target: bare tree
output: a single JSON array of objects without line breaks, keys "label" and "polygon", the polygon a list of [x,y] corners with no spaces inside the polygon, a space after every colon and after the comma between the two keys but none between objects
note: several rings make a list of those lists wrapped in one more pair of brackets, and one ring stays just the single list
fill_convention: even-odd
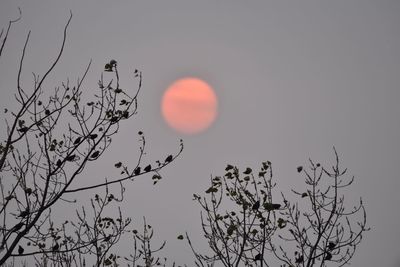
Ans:
[{"label": "bare tree", "polygon": [[[151,164],[143,164],[146,145],[144,134],[140,131],[138,137],[140,143],[138,159],[134,167],[127,166],[120,158],[110,165],[120,171],[120,176],[99,183],[82,186],[77,182],[82,176],[84,170],[106,153],[122,124],[137,115],[138,97],[142,83],[142,73],[136,69],[132,74],[137,83],[137,88],[121,88],[117,63],[114,59],[107,63],[98,83],[98,92],[93,96],[84,95],[84,81],[91,63],[84,69],[82,77],[73,85],[68,80],[62,83],[52,91],[45,89],[45,82],[58,64],[64,51],[68,28],[72,17],[72,12],[64,28],[61,46],[54,60],[42,75],[33,74],[33,85],[25,86],[22,82],[24,62],[27,52],[31,32],[27,35],[19,62],[15,99],[19,105],[16,110],[5,110],[5,140],[0,143],[0,265],[13,262],[19,257],[34,256],[40,266],[85,266],[85,256],[94,255],[96,266],[115,264],[117,256],[109,252],[111,247],[117,243],[122,234],[126,233],[130,218],[123,218],[120,210],[113,219],[104,215],[105,206],[123,201],[124,183],[144,174],[152,173],[154,183],[161,179],[160,170],[172,162],[182,152],[183,146],[181,141],[179,151],[174,155],[167,155],[162,159]],[[52,217],[52,209],[63,203],[67,205],[72,201],[77,192],[105,188],[105,195],[102,197],[96,194],[91,201],[91,216],[84,207],[76,213],[76,221],[67,221],[57,226]],[[13,24],[19,20],[20,16],[15,20],[11,20],[6,31],[2,30],[0,36],[0,57],[6,46],[6,42]],[[115,197],[109,190],[112,185],[120,186],[120,197]]]},{"label": "bare tree", "polygon": [[304,192],[300,193],[294,190],[295,200],[291,201],[282,193],[282,200],[277,202],[273,195],[275,184],[272,179],[272,167],[270,162],[263,162],[260,170],[257,174],[247,167],[242,173],[236,166],[228,165],[224,176],[219,176],[211,178],[211,187],[205,191],[206,196],[194,195],[194,199],[201,205],[201,219],[204,235],[211,250],[211,254],[199,253],[195,248],[188,234],[185,235],[196,259],[195,266],[218,266],[222,265],[227,267],[250,266],[282,266],[298,267],[325,266],[342,266],[350,261],[358,245],[361,241],[364,232],[369,230],[366,226],[366,213],[362,200],[354,209],[347,210],[342,191],[353,183],[355,177],[346,177],[346,170],[341,170],[339,166],[339,158],[335,148],[335,165],[330,170],[310,160],[310,169],[306,170],[302,166],[297,168],[298,172],[304,174],[307,188]]}]

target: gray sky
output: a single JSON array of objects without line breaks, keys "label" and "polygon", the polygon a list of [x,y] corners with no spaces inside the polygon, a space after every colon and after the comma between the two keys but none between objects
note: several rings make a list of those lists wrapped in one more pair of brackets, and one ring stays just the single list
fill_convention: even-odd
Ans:
[{"label": "gray sky", "polygon": [[[164,170],[164,179],[154,188],[146,178],[129,185],[126,212],[140,226],[143,214],[155,228],[160,239],[170,240],[164,255],[181,263],[192,264],[192,257],[186,244],[175,239],[178,234],[186,230],[196,239],[201,237],[199,210],[192,200],[192,194],[206,190],[210,175],[221,175],[227,162],[257,168],[262,161],[269,160],[273,163],[275,176],[283,188],[299,186],[301,178],[296,172],[296,166],[306,163],[309,157],[327,163],[333,162],[333,145],[337,148],[343,164],[357,178],[348,198],[356,200],[360,195],[364,199],[371,231],[367,233],[352,262],[352,266],[400,266],[399,248],[400,232],[399,224],[400,182],[398,171],[400,156],[400,88],[400,0],[273,1],[111,1],[2,0],[0,4],[0,26],[6,26],[7,21],[18,14],[17,7],[22,7],[23,19],[13,28],[0,68],[1,106],[13,107],[8,102],[15,87],[16,61],[28,30],[33,30],[25,68],[27,87],[31,80],[30,71],[41,73],[55,55],[61,41],[63,27],[71,9],[73,13],[65,54],[48,84],[49,88],[68,77],[73,80],[81,74],[86,64],[93,58],[93,66],[86,81],[87,90],[95,87],[106,60],[117,59],[123,82],[128,86],[133,83],[129,76],[134,68],[142,69],[144,80],[140,100],[139,114],[132,124],[124,126],[110,153],[85,179],[102,179],[107,170],[105,163],[118,157],[136,159],[138,145],[136,132],[140,129],[144,130],[149,144],[147,158],[149,162],[177,150],[180,138],[184,138],[185,150],[181,157],[171,166]],[[219,115],[213,126],[207,131],[199,135],[183,136],[170,129],[162,119],[159,106],[163,92],[172,81],[185,76],[195,76],[205,80],[214,88],[219,99]]]}]

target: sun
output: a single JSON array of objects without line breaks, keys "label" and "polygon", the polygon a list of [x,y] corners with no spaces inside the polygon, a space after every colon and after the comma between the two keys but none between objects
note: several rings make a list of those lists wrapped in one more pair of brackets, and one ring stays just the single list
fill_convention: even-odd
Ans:
[{"label": "sun", "polygon": [[202,80],[190,77],[186,78],[180,79],[172,83],[166,90],[163,96],[161,106],[162,115],[168,125],[179,132],[186,134],[194,134],[202,132],[211,126],[217,116],[217,108],[218,104],[216,95],[212,87]]}]

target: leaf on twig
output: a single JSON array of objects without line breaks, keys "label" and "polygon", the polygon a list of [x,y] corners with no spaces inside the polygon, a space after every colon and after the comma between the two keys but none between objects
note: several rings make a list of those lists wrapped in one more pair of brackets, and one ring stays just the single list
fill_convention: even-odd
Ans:
[{"label": "leaf on twig", "polygon": [[139,165],[138,167],[136,167],[134,171],[134,175],[139,175],[141,173],[141,169]]},{"label": "leaf on twig", "polygon": [[280,218],[279,218],[277,222],[278,222],[278,227],[281,229],[285,227],[286,225],[286,221],[284,219]]},{"label": "leaf on twig", "polygon": [[148,165],[144,168],[145,173],[146,172],[150,172],[152,168],[150,164]]},{"label": "leaf on twig", "polygon": [[61,167],[62,163],[62,162],[59,158],[56,163],[57,168],[58,167]]},{"label": "leaf on twig", "polygon": [[112,68],[112,64],[111,66],[108,62],[106,65],[105,63],[104,71],[108,72],[112,72],[113,71]]},{"label": "leaf on twig", "polygon": [[25,133],[27,132],[29,128],[25,126],[26,127],[23,127],[17,130],[18,132]]},{"label": "leaf on twig", "polygon": [[304,259],[303,255],[299,256],[299,257],[295,259],[295,263],[301,263],[305,260]]},{"label": "leaf on twig", "polygon": [[206,194],[210,193],[213,193],[218,192],[218,189],[212,186],[204,192],[208,193]]},{"label": "leaf on twig", "polygon": [[79,138],[76,138],[73,144],[76,145],[80,143],[81,141],[81,137],[77,137]]},{"label": "leaf on twig", "polygon": [[59,249],[59,244],[57,243],[52,247],[52,251],[58,251]]},{"label": "leaf on twig", "polygon": [[253,210],[258,210],[260,206],[260,201],[258,200],[253,204],[252,209]]},{"label": "leaf on twig", "polygon": [[330,252],[326,252],[325,260],[331,260],[332,258],[332,254]]},{"label": "leaf on twig", "polygon": [[267,211],[270,211],[279,209],[281,206],[280,204],[266,203],[264,203],[263,206]]},{"label": "leaf on twig", "polygon": [[73,154],[68,156],[64,159],[67,161],[74,161],[74,160],[76,156],[77,155]]},{"label": "leaf on twig", "polygon": [[24,250],[24,248],[20,245],[19,244],[18,250],[18,254],[21,255],[23,254]]},{"label": "leaf on twig", "polygon": [[118,162],[113,165],[117,168],[120,168],[122,166],[122,162]]},{"label": "leaf on twig", "polygon": [[165,160],[166,163],[168,163],[172,161],[173,160],[173,156],[171,155],[169,155]]},{"label": "leaf on twig", "polygon": [[92,153],[90,157],[93,159],[97,158],[99,156],[100,152],[101,151],[96,151]]},{"label": "leaf on twig", "polygon": [[298,166],[297,168],[297,172],[300,173],[303,169],[303,167],[302,166]]},{"label": "leaf on twig", "polygon": [[226,168],[225,167],[225,171],[228,171],[234,168],[232,165],[228,164]]},{"label": "leaf on twig", "polygon": [[248,167],[247,167],[245,171],[242,173],[247,175],[250,174],[252,171],[252,169]]}]

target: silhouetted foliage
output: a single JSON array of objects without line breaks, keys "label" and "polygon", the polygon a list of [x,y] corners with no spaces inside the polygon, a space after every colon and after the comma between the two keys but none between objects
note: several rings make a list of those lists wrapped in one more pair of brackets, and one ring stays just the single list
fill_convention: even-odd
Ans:
[{"label": "silhouetted foliage", "polygon": [[[72,13],[64,28],[61,46],[54,60],[42,75],[33,74],[33,84],[28,86],[22,83],[23,69],[31,32],[27,35],[19,62],[16,94],[17,108],[13,110],[5,110],[6,125],[2,127],[6,137],[0,144],[0,265],[14,265],[17,259],[24,259],[29,256],[34,258],[37,266],[85,266],[93,261],[96,266],[115,266],[120,257],[109,250],[120,240],[121,236],[129,231],[130,219],[124,217],[120,209],[112,207],[116,212],[114,217],[104,216],[106,209],[123,201],[125,189],[124,183],[144,174],[153,173],[153,184],[161,179],[160,170],[175,160],[183,148],[182,142],[176,155],[167,155],[166,160],[155,161],[152,165],[143,163],[146,143],[143,131],[138,133],[140,145],[138,158],[135,166],[131,167],[124,163],[122,159],[118,159],[109,166],[120,170],[120,176],[90,185],[80,186],[77,182],[82,176],[82,172],[105,154],[112,143],[112,138],[118,133],[121,124],[131,120],[137,114],[138,104],[138,96],[142,83],[142,73],[136,69],[132,76],[137,82],[137,88],[121,88],[117,61],[111,60],[107,63],[98,83],[98,90],[89,100],[83,89],[83,84],[91,63],[84,70],[82,77],[73,85],[68,80],[52,91],[45,88],[45,82],[58,64],[64,50],[68,27],[72,17]],[[54,221],[52,217],[52,209],[63,203],[67,205],[78,191],[86,191],[91,194],[90,190],[102,188],[106,191],[103,196],[94,193],[89,208],[83,206],[70,220],[64,222]],[[10,22],[6,31],[2,30],[0,36],[1,45],[0,56],[5,52],[7,38],[13,25],[20,17]],[[116,196],[110,192],[110,186],[114,184],[120,188],[120,193]]]},{"label": "silhouetted foliage", "polygon": [[[135,166],[129,166],[120,158],[109,164],[121,175],[96,184],[81,186],[76,182],[82,176],[82,172],[106,153],[122,124],[137,115],[139,93],[142,82],[142,73],[135,69],[132,76],[137,82],[137,90],[121,88],[117,60],[106,62],[98,84],[98,92],[88,101],[84,101],[83,84],[91,63],[86,67],[81,78],[73,85],[66,81],[52,91],[45,90],[45,82],[58,64],[64,50],[71,15],[64,28],[62,44],[54,61],[43,75],[34,74],[33,89],[27,91],[21,81],[24,60],[27,52],[30,34],[26,38],[19,62],[17,85],[15,96],[18,106],[16,110],[6,110],[6,138],[0,145],[0,266],[11,266],[20,263],[24,266],[33,266],[24,259],[33,259],[36,266],[117,266],[124,264],[133,267],[167,266],[167,259],[158,255],[165,246],[165,241],[155,248],[151,244],[154,232],[145,219],[142,232],[131,228],[131,219],[124,216],[118,205],[124,201],[125,183],[145,174],[152,173],[152,183],[156,184],[162,177],[159,171],[175,160],[183,150],[182,141],[176,154],[163,155],[162,159],[149,164],[143,162],[146,145],[144,133],[139,131],[139,155]],[[347,175],[347,170],[340,167],[338,154],[334,148],[335,164],[329,168],[310,160],[307,167],[299,166],[293,170],[304,177],[305,189],[292,190],[292,196],[277,192],[271,162],[262,162],[260,169],[256,171],[249,167],[242,170],[230,164],[226,166],[224,175],[211,177],[211,183],[204,193],[192,195],[201,208],[201,226],[210,251],[202,253],[197,251],[188,233],[176,235],[178,240],[186,239],[194,255],[196,266],[224,266],[228,267],[249,266],[285,266],[289,267],[334,266],[343,266],[351,260],[365,232],[369,230],[366,226],[366,213],[362,200],[352,209],[345,201],[345,190],[354,182],[354,177]],[[61,222],[53,220],[52,208],[69,205],[76,192],[103,189],[105,194],[94,193],[88,205],[84,205],[68,220]],[[116,254],[113,249],[124,235],[132,236],[132,252],[129,256]],[[7,29],[0,32],[0,60],[13,24],[20,20],[21,14],[17,19],[10,21]],[[111,193],[111,184],[119,187],[118,193]],[[114,216],[105,215],[107,210],[114,210]]]},{"label": "silhouetted foliage", "polygon": [[335,163],[330,169],[310,160],[309,168],[298,167],[297,172],[305,176],[306,189],[300,192],[292,190],[295,195],[292,202],[282,193],[280,199],[273,197],[275,185],[273,178],[272,166],[269,161],[263,162],[259,171],[255,172],[248,167],[242,172],[235,166],[227,165],[224,176],[216,176],[211,179],[211,185],[205,192],[204,196],[194,194],[194,198],[199,204],[201,208],[201,219],[204,235],[211,250],[211,254],[206,254],[196,251],[188,234],[187,239],[196,259],[195,266],[278,266],[335,266],[342,266],[350,261],[365,231],[369,230],[366,226],[366,213],[362,200],[353,208],[348,208],[345,204],[343,191],[354,182],[354,177],[346,175],[346,169],[342,170],[339,165],[339,158],[335,149]]},{"label": "silhouetted foliage", "polygon": [[213,177],[211,181],[211,187],[205,191],[206,195],[202,197],[194,193],[194,198],[200,205],[202,209],[201,218],[203,231],[210,247],[213,253],[210,256],[195,252],[197,266],[213,266],[214,262],[220,262],[225,266],[238,266],[241,264],[248,266],[253,263],[262,259],[264,254],[264,249],[268,245],[268,241],[276,230],[276,222],[275,209],[280,207],[275,203],[272,194],[273,184],[271,166],[269,162],[264,162],[259,172],[256,175],[251,168],[246,168],[244,172],[240,172],[238,168],[231,165],[226,166],[225,175]]}]

